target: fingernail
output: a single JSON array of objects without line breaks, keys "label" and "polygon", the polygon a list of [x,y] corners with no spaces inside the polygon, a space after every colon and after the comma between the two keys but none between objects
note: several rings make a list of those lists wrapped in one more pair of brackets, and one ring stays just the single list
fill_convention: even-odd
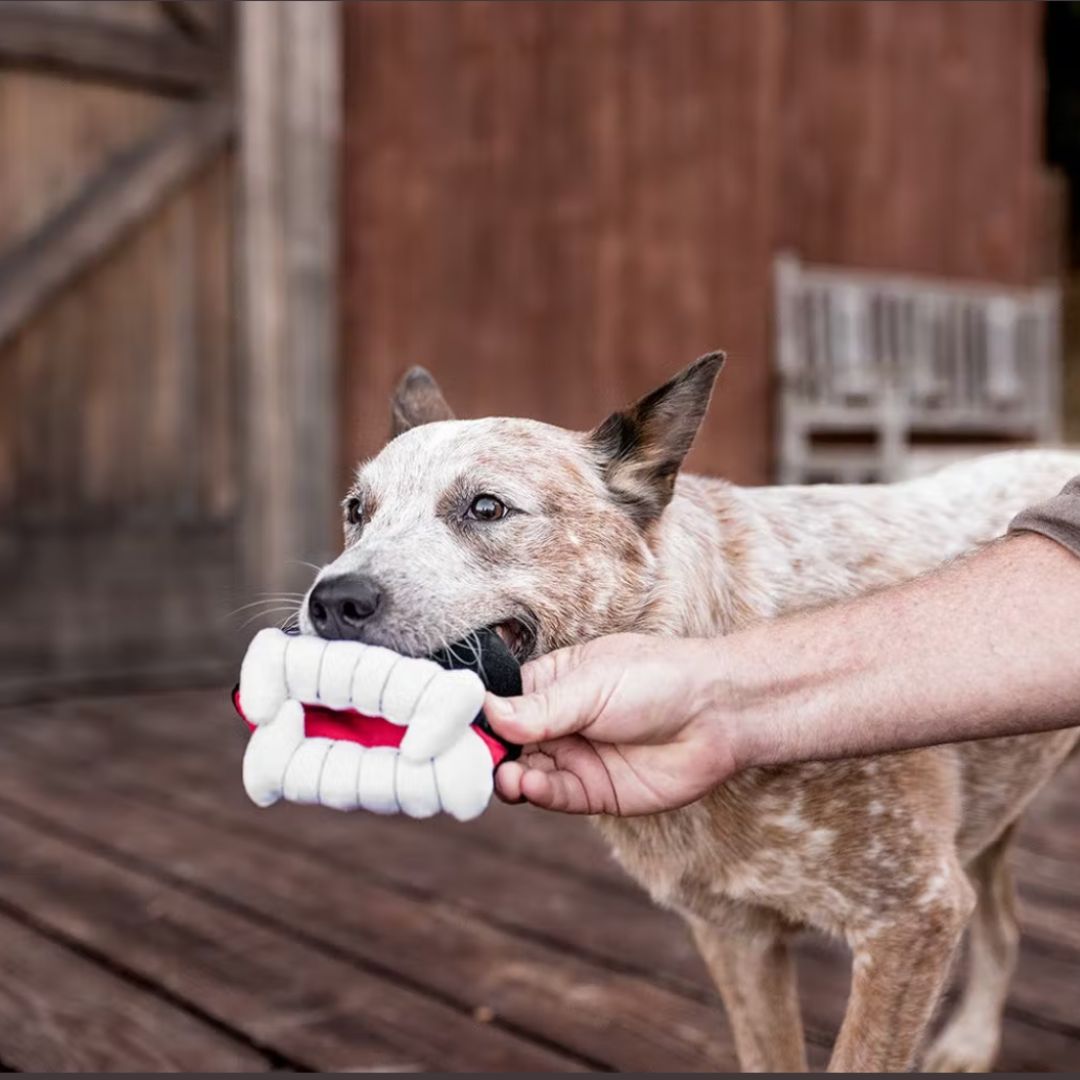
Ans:
[{"label": "fingernail", "polygon": [[485,706],[485,710],[492,719],[505,721],[512,719],[514,715],[514,707],[508,699],[498,697],[493,695],[489,695]]}]

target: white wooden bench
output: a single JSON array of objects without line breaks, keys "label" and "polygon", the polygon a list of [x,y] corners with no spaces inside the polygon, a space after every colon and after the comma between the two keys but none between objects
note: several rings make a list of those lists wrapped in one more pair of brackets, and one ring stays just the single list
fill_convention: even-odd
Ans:
[{"label": "white wooden bench", "polygon": [[785,253],[777,260],[775,352],[779,378],[777,437],[778,472],[780,483],[855,482],[898,479],[924,468],[929,459],[951,460],[969,451],[1057,442],[1061,434],[1060,294],[1055,284],[1025,289],[808,265]]}]

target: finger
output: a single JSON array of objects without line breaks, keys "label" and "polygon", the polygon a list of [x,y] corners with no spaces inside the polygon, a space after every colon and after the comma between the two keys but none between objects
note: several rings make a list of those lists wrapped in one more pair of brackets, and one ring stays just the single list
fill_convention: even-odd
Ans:
[{"label": "finger", "polygon": [[350,703],[353,709],[370,716],[382,716],[382,694],[393,668],[405,658],[390,650],[379,646],[366,646],[354,671],[350,693]]},{"label": "finger", "polygon": [[460,821],[471,821],[486,809],[494,789],[491,756],[486,744],[474,731],[466,730],[454,745],[434,759],[434,769],[442,809]]},{"label": "finger", "polygon": [[484,702],[485,714],[494,729],[503,737],[518,743],[541,742],[566,736],[577,732],[588,726],[596,713],[597,688],[576,672],[570,672],[566,677],[549,685],[538,692],[517,697],[501,698],[489,693]]},{"label": "finger", "polygon": [[400,746],[401,752],[407,758],[418,761],[427,760],[438,756],[454,745],[481,711],[485,694],[483,683],[474,672],[463,670],[446,671],[439,669],[438,673],[424,689]]},{"label": "finger", "polygon": [[510,804],[517,804],[523,802],[524,798],[521,792],[521,779],[526,769],[517,761],[506,761],[495,770],[495,794],[503,801]]},{"label": "finger", "polygon": [[275,628],[265,628],[257,633],[248,648],[241,666],[239,692],[240,706],[246,719],[255,726],[266,723],[273,719],[288,696],[285,686],[284,671],[284,655],[289,636]]},{"label": "finger", "polygon": [[309,635],[288,635],[284,652],[285,686],[287,696],[306,704],[316,704],[319,700],[318,688],[320,669],[328,643],[325,639]]},{"label": "finger", "polygon": [[432,761],[415,762],[399,756],[396,766],[395,781],[395,788],[397,799],[401,812],[413,818],[428,818],[440,811],[440,797]]},{"label": "finger", "polygon": [[285,775],[289,762],[304,738],[304,719],[303,706],[297,701],[286,701],[272,720],[256,728],[249,741],[244,755],[242,773],[245,791],[256,805],[266,807],[278,801],[282,796]]},{"label": "finger", "polygon": [[366,750],[362,756],[358,779],[357,792],[359,803],[363,809],[380,814],[394,814],[400,811],[395,788],[395,773],[399,756],[396,748],[386,747],[374,747]]},{"label": "finger", "polygon": [[321,773],[332,744],[331,739],[320,737],[306,738],[300,743],[289,762],[285,774],[283,786],[283,796],[287,801],[299,804],[318,804]]},{"label": "finger", "polygon": [[339,710],[349,708],[353,676],[363,654],[368,647],[357,642],[339,640],[328,642],[325,647],[318,673],[317,696],[320,703],[332,709]]},{"label": "finger", "polygon": [[361,745],[350,741],[334,741],[325,759],[319,784],[319,802],[324,806],[343,811],[355,810],[359,807],[358,790],[359,772],[364,749]]},{"label": "finger", "polygon": [[584,654],[582,646],[572,646],[551,651],[527,662],[521,669],[523,693],[528,694],[539,692],[580,665]]},{"label": "finger", "polygon": [[551,771],[557,768],[555,761],[550,755],[541,751],[535,750],[523,754],[520,760],[522,765],[527,769],[538,769],[542,771]]},{"label": "finger", "polygon": [[529,803],[545,809],[566,813],[585,814],[593,812],[586,791],[579,778],[571,773],[559,770],[548,772],[530,769],[523,775],[521,785],[523,794]]}]

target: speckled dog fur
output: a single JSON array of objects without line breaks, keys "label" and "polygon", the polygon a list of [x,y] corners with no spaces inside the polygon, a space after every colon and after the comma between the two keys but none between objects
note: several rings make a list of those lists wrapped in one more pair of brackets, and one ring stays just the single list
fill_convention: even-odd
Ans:
[{"label": "speckled dog fur", "polygon": [[[626,629],[666,636],[712,635],[914,577],[1001,535],[1017,510],[1054,494],[1080,470],[1080,456],[1048,450],[999,454],[896,485],[738,488],[722,481],[676,475],[705,412],[722,357],[713,353],[591,433],[575,433],[523,419],[455,421],[430,376],[416,368],[403,381],[394,403],[395,438],[358,472],[352,492],[363,527],[346,527],[346,551],[321,574],[371,573],[388,598],[364,639],[420,654],[478,627],[516,618],[528,631],[532,655]],[[1028,802],[1066,757],[1078,737],[1073,729],[850,761],[749,770],[686,809],[647,817],[597,819],[617,858],[657,901],[685,916],[724,999],[745,1070],[804,1070],[803,1038],[787,936],[807,926],[844,939],[854,953],[852,993],[830,1067],[836,1070],[902,1070],[912,1066],[964,929],[970,928],[970,974],[956,1014],[921,1062],[931,1070],[989,1069],[998,1049],[1001,1013],[1016,952],[1017,931],[1006,859],[1011,829]],[[480,493],[496,494],[511,510],[503,520],[478,525],[465,512]]]}]

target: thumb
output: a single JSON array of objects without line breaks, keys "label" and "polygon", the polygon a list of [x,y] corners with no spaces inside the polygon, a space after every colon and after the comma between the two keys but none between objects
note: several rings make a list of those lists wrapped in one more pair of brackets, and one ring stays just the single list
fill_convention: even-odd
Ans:
[{"label": "thumb", "polygon": [[601,696],[587,670],[577,669],[529,694],[504,699],[489,693],[485,699],[485,713],[492,726],[501,736],[523,745],[542,742],[579,732],[588,727],[596,717],[596,704]]}]

